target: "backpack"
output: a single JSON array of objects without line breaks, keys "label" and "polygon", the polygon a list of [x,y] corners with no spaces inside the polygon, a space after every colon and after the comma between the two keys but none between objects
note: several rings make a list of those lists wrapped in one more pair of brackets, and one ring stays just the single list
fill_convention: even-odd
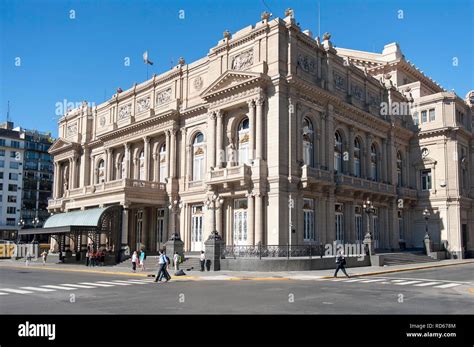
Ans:
[{"label": "backpack", "polygon": [[166,259],[166,263],[169,264],[170,264],[170,258],[169,257],[165,255]]}]

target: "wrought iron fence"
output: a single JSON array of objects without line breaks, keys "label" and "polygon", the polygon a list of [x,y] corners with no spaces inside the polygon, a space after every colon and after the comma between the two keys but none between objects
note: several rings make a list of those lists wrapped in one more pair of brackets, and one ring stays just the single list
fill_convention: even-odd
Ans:
[{"label": "wrought iron fence", "polygon": [[320,257],[322,258],[325,252],[325,247],[321,244],[307,244],[303,245],[264,245],[246,246],[232,245],[224,247],[222,254],[222,258],[267,258],[284,257],[288,258],[293,257]]}]

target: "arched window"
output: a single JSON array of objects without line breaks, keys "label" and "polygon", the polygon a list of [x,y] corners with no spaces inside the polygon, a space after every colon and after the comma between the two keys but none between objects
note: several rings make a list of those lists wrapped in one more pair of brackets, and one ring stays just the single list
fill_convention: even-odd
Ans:
[{"label": "arched window", "polygon": [[304,165],[307,165],[313,168],[314,164],[314,133],[313,126],[311,122],[308,118],[304,118],[302,126],[303,134],[303,159]]},{"label": "arched window", "polygon": [[139,154],[139,162],[138,160],[139,166],[138,179],[140,180],[144,180],[145,178],[145,159],[144,152],[142,149]]},{"label": "arched window", "polygon": [[100,160],[98,163],[97,172],[97,183],[101,183],[105,181],[105,164],[104,160]]},{"label": "arched window", "polygon": [[397,154],[397,165],[396,163],[397,171],[397,186],[401,187],[403,183],[402,178],[402,156],[400,151],[398,151]]},{"label": "arched window", "polygon": [[361,145],[360,141],[358,137],[357,136],[354,140],[354,175],[357,177],[361,177]]},{"label": "arched window", "polygon": [[377,152],[377,148],[375,144],[373,143],[371,146],[370,160],[371,162],[371,177],[374,181],[378,180],[377,159],[378,161]]},{"label": "arched window", "polygon": [[202,133],[198,133],[195,137],[193,143],[193,167],[192,169],[193,181],[200,181],[203,179],[204,169],[204,137]]},{"label": "arched window", "polygon": [[338,131],[336,131],[334,137],[335,141],[334,148],[334,169],[336,172],[341,173],[342,171],[342,157],[343,153],[342,152],[343,146],[342,137]]},{"label": "arched window", "polygon": [[238,139],[238,160],[240,164],[248,163],[249,159],[249,153],[250,149],[249,144],[250,137],[249,126],[249,122],[248,118],[244,118],[239,124],[237,137]]},{"label": "arched window", "polygon": [[167,177],[167,171],[166,152],[166,145],[165,143],[161,145],[159,151],[159,181],[161,182],[165,182],[165,178]]}]

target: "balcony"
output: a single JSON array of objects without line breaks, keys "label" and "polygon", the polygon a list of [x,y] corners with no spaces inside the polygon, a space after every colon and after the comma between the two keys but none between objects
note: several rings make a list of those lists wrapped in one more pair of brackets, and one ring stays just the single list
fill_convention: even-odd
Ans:
[{"label": "balcony", "polygon": [[214,185],[221,184],[227,185],[228,184],[238,184],[243,187],[251,178],[251,167],[245,164],[241,164],[241,165],[224,168],[216,168],[209,172],[208,179],[206,183]]},{"label": "balcony", "polygon": [[339,174],[335,175],[335,180],[338,188],[344,190],[353,190],[371,193],[376,193],[395,196],[396,194],[396,187],[393,185],[375,181],[373,181],[357,177],[350,176]]},{"label": "balcony", "polygon": [[418,196],[418,193],[416,189],[409,188],[405,187],[397,187],[397,195],[401,198],[411,199],[416,200]]},{"label": "balcony", "polygon": [[328,185],[332,184],[332,179],[333,181],[332,175],[330,171],[317,168],[310,167],[305,164],[302,169],[301,181],[304,189],[312,185]]},{"label": "balcony", "polygon": [[111,197],[110,202],[123,201],[126,199],[131,201],[135,200],[139,201],[148,199],[151,200],[164,200],[166,195],[166,183],[146,181],[131,179],[120,179],[68,190],[62,198],[48,200],[48,209],[64,209],[69,203],[82,201],[93,198],[94,199],[100,199],[108,204],[107,197]]}]

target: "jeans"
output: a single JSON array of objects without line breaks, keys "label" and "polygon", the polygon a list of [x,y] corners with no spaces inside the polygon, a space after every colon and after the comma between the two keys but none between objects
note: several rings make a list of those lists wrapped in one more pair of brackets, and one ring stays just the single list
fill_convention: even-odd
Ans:
[{"label": "jeans", "polygon": [[201,270],[201,271],[205,271],[205,267],[204,269],[205,265],[205,260],[200,260]]},{"label": "jeans", "polygon": [[335,272],[334,276],[337,277],[337,274],[339,270],[343,270],[341,271],[348,277],[349,277],[345,269],[344,265],[342,265],[341,263],[339,264],[338,265]]},{"label": "jeans", "polygon": [[170,280],[171,278],[171,277],[167,271],[166,266],[167,268],[167,264],[165,263],[161,264],[160,263],[160,268],[156,276],[156,280],[154,281],[160,281],[164,275],[165,279],[166,277],[166,280]]}]

